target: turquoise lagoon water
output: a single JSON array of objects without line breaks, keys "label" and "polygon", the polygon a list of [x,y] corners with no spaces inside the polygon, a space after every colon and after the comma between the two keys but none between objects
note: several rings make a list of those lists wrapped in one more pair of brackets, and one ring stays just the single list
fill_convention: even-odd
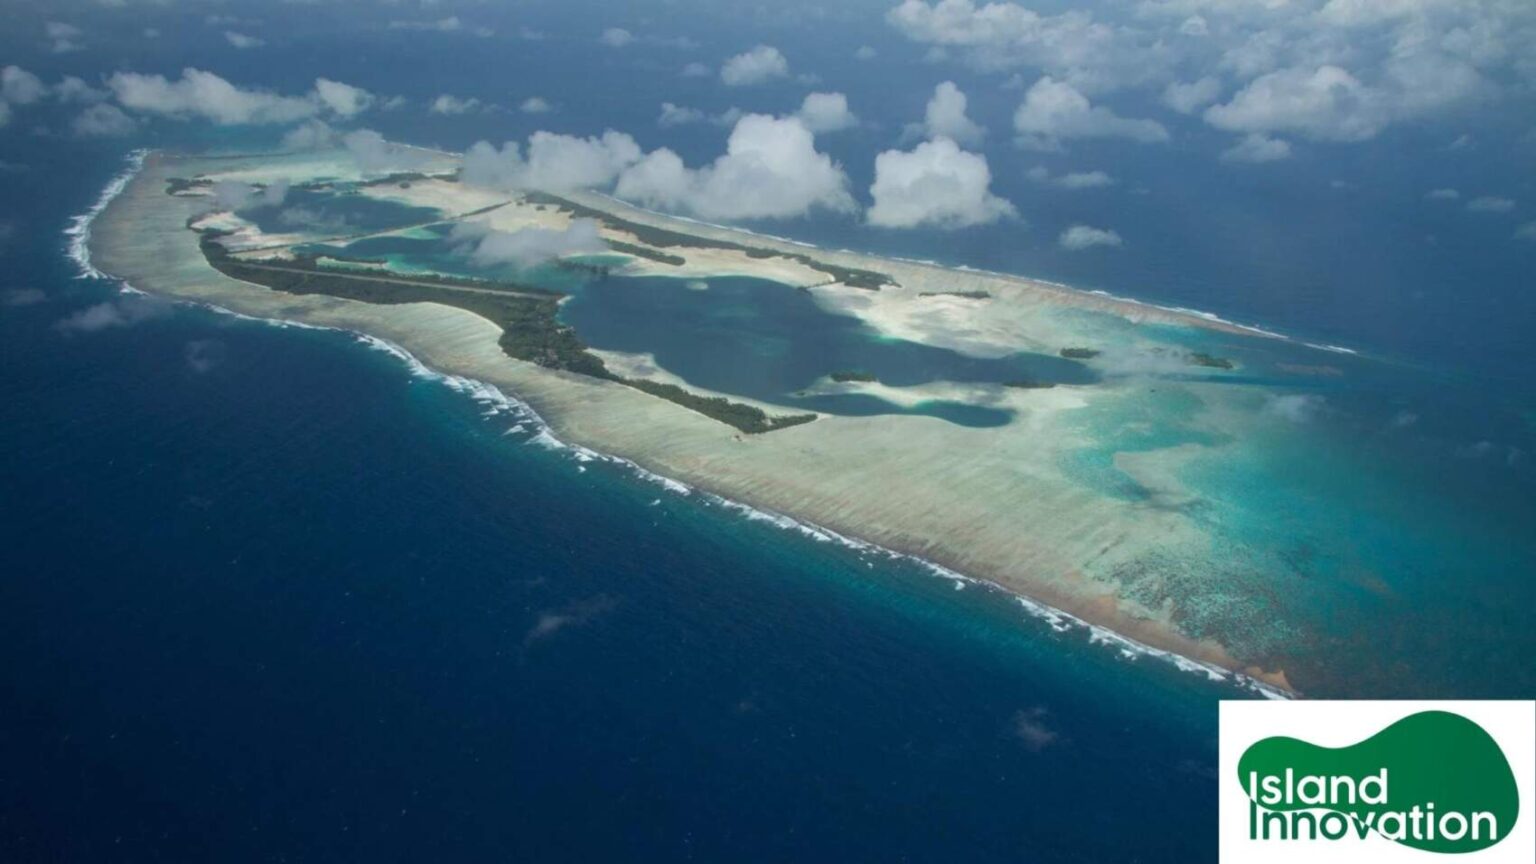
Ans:
[{"label": "turquoise lagoon water", "polygon": [[767,280],[737,277],[712,278],[702,283],[665,277],[605,277],[586,282],[562,308],[561,315],[590,344],[602,349],[653,353],[659,365],[693,385],[788,406],[840,414],[922,413],[974,426],[1003,425],[1011,419],[1010,411],[937,399],[906,409],[868,394],[807,394],[802,391],[835,372],[856,371],[873,374],[881,384],[902,387],[938,382],[991,383],[1024,380],[1046,383],[1089,383],[1097,377],[1086,365],[1057,357],[1024,353],[996,359],[979,359],[946,349],[883,336],[854,317],[825,312],[809,293]]},{"label": "turquoise lagoon water", "polygon": [[335,190],[302,188],[289,190],[281,207],[255,207],[239,211],[238,215],[254,224],[265,233],[285,233],[297,230],[315,231],[328,234],[353,234],[380,231],[404,225],[426,222],[440,218],[439,211],[433,208],[412,206],[353,193],[345,188]]},{"label": "turquoise lagoon water", "polygon": [[[1248,656],[1279,656],[1306,670],[1312,693],[1349,692],[1368,679],[1375,694],[1407,697],[1425,691],[1489,696],[1536,687],[1525,658],[1536,654],[1536,631],[1529,625],[1536,594],[1531,577],[1536,560],[1536,505],[1529,462],[1530,419],[1456,377],[1382,359],[1321,351],[1293,342],[1184,331],[1164,334],[1192,349],[1234,358],[1243,366],[1230,378],[1193,383],[1157,378],[1140,383],[1144,397],[1098,403],[1074,415],[1090,445],[1074,454],[1068,469],[1100,491],[1149,508],[1174,507],[1210,534],[1211,546],[1192,555],[1151,557],[1131,570],[1117,572],[1131,595],[1152,606],[1174,603],[1192,634],[1213,636]],[[1155,451],[1194,444],[1192,457],[1165,456],[1177,489],[1147,489],[1115,465],[1116,454]],[[1230,421],[1214,434],[1208,421],[1213,410]]]},{"label": "turquoise lagoon water", "polygon": [[978,359],[954,351],[883,336],[855,318],[826,312],[809,293],[767,280],[739,277],[688,280],[665,277],[585,276],[547,265],[525,272],[512,267],[477,267],[443,238],[447,228],[435,226],[414,236],[389,236],[359,239],[341,246],[310,244],[303,251],[382,260],[400,272],[432,272],[529,282],[571,294],[559,313],[589,345],[599,349],[653,354],[660,366],[694,386],[789,407],[842,415],[923,414],[970,426],[1006,425],[1013,412],[988,406],[938,399],[902,406],[869,394],[804,392],[834,372],[857,371],[875,375],[882,384],[901,387],[939,382],[998,383],[1023,380],[1049,384],[1087,384],[1098,376],[1084,364],[1054,356],[1022,353],[999,359]]},{"label": "turquoise lagoon water", "polygon": [[[1032,354],[985,360],[878,335],[856,319],[827,312],[806,292],[756,278],[587,277],[554,268],[478,270],[440,239],[444,228],[414,236],[361,239],[338,251],[387,260],[399,270],[428,269],[537,282],[572,294],[560,313],[595,348],[652,354],[660,366],[693,386],[781,405],[841,414],[920,413],[975,427],[1008,423],[1011,413],[983,404],[937,401],[904,408],[870,395],[802,392],[833,371],[859,370],[895,387],[943,381],[997,383],[1022,378],[1085,386],[1113,386],[1124,395],[1072,414],[1086,445],[1070,454],[1065,468],[1084,484],[1139,507],[1178,509],[1211,538],[1209,548],[1166,550],[1113,573],[1132,597],[1153,607],[1174,606],[1185,627],[1290,671],[1309,692],[1347,692],[1367,679],[1374,693],[1403,695],[1424,691],[1497,694],[1509,681],[1468,684],[1465,667],[1474,658],[1503,663],[1536,653],[1536,635],[1527,625],[1536,594],[1529,575],[1536,558],[1536,516],[1529,465],[1530,418],[1449,373],[1273,337],[1130,323],[1098,312],[1073,312],[1101,347],[1154,341],[1164,355],[1112,353],[1091,364]],[[1177,489],[1148,489],[1117,464],[1117,455],[1152,452]],[[1233,360],[1230,372],[1158,361],[1197,351]]]}]

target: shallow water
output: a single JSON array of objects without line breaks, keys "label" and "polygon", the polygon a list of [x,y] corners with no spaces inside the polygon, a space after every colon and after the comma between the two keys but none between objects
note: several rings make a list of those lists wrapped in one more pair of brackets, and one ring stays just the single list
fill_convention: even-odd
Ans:
[{"label": "shallow water", "polygon": [[936,400],[905,409],[874,397],[859,394],[815,395],[801,392],[836,372],[859,372],[875,376],[881,384],[902,387],[933,383],[999,383],[1022,380],[1044,383],[1088,383],[1096,377],[1085,365],[1056,357],[1022,353],[999,359],[977,359],[946,349],[885,337],[855,318],[824,311],[808,293],[766,280],[737,277],[710,278],[702,290],[693,280],[610,276],[586,282],[562,308],[561,317],[595,348],[652,354],[660,366],[691,384],[724,393],[835,414],[923,413],[966,425],[999,425],[1011,419],[1009,411]]},{"label": "shallow water", "polygon": [[239,211],[238,215],[254,224],[264,233],[286,233],[300,230],[329,234],[351,234],[384,230],[402,225],[431,221],[441,217],[436,209],[411,206],[341,190],[292,189],[288,191],[281,206],[258,206]]}]

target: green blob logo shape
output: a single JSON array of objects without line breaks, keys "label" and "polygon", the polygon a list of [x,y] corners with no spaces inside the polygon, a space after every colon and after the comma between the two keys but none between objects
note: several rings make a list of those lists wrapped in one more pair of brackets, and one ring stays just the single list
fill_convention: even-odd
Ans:
[{"label": "green blob logo shape", "polygon": [[[1387,816],[1433,805],[1433,837],[1427,831],[1388,838],[1413,848],[1442,853],[1468,853],[1492,846],[1513,831],[1519,810],[1519,797],[1515,778],[1503,751],[1483,728],[1463,716],[1443,711],[1426,711],[1405,717],[1368,739],[1344,748],[1325,748],[1294,738],[1280,736],[1263,739],[1250,746],[1238,762],[1239,778],[1246,795],[1254,799],[1253,776],[1284,778],[1288,768],[1298,785],[1307,776],[1354,778],[1356,785],[1387,770],[1386,802],[1330,800],[1322,805],[1295,800],[1266,803],[1262,785],[1249,818],[1261,820],[1263,811],[1334,811],[1349,817],[1349,838],[1376,831],[1386,837],[1401,817]],[[1490,814],[1496,820],[1497,837],[1487,836],[1488,820],[1481,820],[1482,836],[1474,840],[1470,829],[1459,839],[1445,839],[1438,820],[1450,813],[1460,813],[1470,821],[1475,813]],[[1376,797],[1374,781],[1365,787]]]}]

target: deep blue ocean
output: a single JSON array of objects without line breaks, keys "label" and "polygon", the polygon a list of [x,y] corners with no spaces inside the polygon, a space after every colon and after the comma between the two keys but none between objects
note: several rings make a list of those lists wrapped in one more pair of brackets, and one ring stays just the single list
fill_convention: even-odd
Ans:
[{"label": "deep blue ocean", "polygon": [[40,147],[26,172],[4,178],[7,202],[26,202],[27,241],[7,249],[7,283],[40,287],[47,297],[0,313],[0,477],[6,496],[0,573],[0,858],[7,861],[950,860],[959,847],[968,861],[1197,860],[1209,854],[1214,828],[1214,700],[1244,694],[1152,658],[1130,662],[1078,632],[1057,633],[1006,598],[748,518],[695,496],[677,496],[619,466],[537,446],[501,414],[343,333],[270,327],[187,306],[168,307],[132,327],[68,335],[54,325],[70,311],[114,296],[113,283],[77,279],[60,231],[122,165],[111,152],[71,175]]},{"label": "deep blue ocean", "polygon": [[[538,446],[518,421],[343,333],[276,327],[182,305],[156,304],[130,326],[74,333],[58,323],[117,294],[113,282],[78,278],[63,233],[138,146],[245,147],[254,134],[164,121],[123,142],[84,143],[32,129],[68,119],[43,107],[0,140],[0,628],[0,861],[636,861],[1193,862],[1215,860],[1216,702],[1252,694],[1035,620],[1008,598],[742,516],[700,496],[678,496],[620,466]],[[966,232],[882,232],[832,218],[757,227],[820,242],[1024,273],[1217,313],[1425,370],[1459,404],[1503,406],[1485,434],[1501,442],[1528,440],[1536,359],[1536,252],[1422,207],[1422,188],[1519,176],[1522,153],[1493,149],[1449,168],[1320,146],[1264,173],[1194,170],[1223,144],[1193,129],[1155,163],[1126,145],[1081,145],[1070,156],[991,149],[996,191],[1016,202],[1026,222]],[[676,74],[685,55],[640,43],[629,56],[572,65],[555,9],[481,13],[502,34],[531,25],[551,38],[517,43],[369,30],[370,51],[333,34],[341,12],[319,5],[289,23],[291,40],[260,54],[233,54],[202,38],[202,19],[150,11],[166,42],[101,39],[89,55],[25,57],[44,76],[204,67],[238,81],[298,92],[319,74],[420,101],[445,91],[507,104],[536,93],[559,104],[554,115],[493,114],[425,119],[420,107],[365,118],[392,138],[460,148],[480,138],[517,139],[540,127],[590,135],[609,125],[699,162],[719,152],[724,129],[655,129],[662,99],[719,112],[740,96]],[[712,56],[762,41],[800,40],[790,58],[883,123],[825,139],[863,194],[873,150],[891,144],[893,118],[917,118],[933,82],[953,76],[973,95],[972,114],[1003,138],[1017,93],[911,58],[861,80],[847,47],[864,41],[895,58],[903,46],[866,22],[884,2],[814,27],[765,15],[734,23],[718,14],[681,22]],[[1103,212],[1105,196],[1128,245],[1107,255],[1070,256],[1052,243],[1060,226]],[[1033,187],[1023,172],[1039,162],[1056,171],[1108,168],[1122,180],[1095,203]],[[1462,657],[1477,696],[1505,693],[1482,645]],[[790,111],[804,88],[785,84],[752,94],[750,108]],[[1476,445],[1480,416],[1424,417]],[[1381,145],[1406,148],[1440,132],[1406,129]]]}]

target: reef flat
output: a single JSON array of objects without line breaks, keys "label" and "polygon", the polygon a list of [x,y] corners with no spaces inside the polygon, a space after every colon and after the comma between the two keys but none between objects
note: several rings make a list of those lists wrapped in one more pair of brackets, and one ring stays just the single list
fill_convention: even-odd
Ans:
[{"label": "reef flat", "polygon": [[[341,151],[216,159],[155,153],[98,220],[90,242],[96,266],[139,289],[253,316],[356,331],[393,343],[437,371],[487,383],[531,405],[560,440],[619,457],[682,484],[932,562],[950,572],[1005,588],[1063,627],[1073,617],[1132,650],[1138,645],[1286,689],[1306,689],[1309,622],[1292,614],[1258,628],[1280,587],[1264,574],[1232,575],[1220,562],[1230,541],[1213,530],[1208,501],[1183,483],[1189,465],[1229,455],[1232,445],[1273,425],[1261,388],[1236,386],[1232,360],[1281,340],[1227,322],[1013,276],[862,255],[651,213],[593,192],[517,195],[458,183],[452,154],[429,153],[410,177],[366,175]],[[967,425],[920,414],[807,414],[780,403],[692,385],[645,355],[591,349],[553,317],[561,299],[546,286],[509,287],[340,252],[328,260],[302,250],[370,238],[413,237],[430,227],[470,222],[491,231],[566,230],[577,218],[597,221],[605,252],[566,257],[572,271],[692,280],[749,277],[808,294],[825,314],[854,318],[878,338],[957,353],[978,362],[1036,354],[1083,375],[1065,383],[1015,375],[994,380],[936,380],[900,387],[860,368],[833,368],[806,392],[855,395],[896,407],[948,402],[1000,412],[1000,425]],[[400,211],[402,222],[364,230],[332,223],[264,231],[252,221],[210,205],[210,185],[229,180],[332,191]],[[1161,423],[1177,435],[1144,435]],[[769,418],[770,428],[752,428],[752,417]]]}]

